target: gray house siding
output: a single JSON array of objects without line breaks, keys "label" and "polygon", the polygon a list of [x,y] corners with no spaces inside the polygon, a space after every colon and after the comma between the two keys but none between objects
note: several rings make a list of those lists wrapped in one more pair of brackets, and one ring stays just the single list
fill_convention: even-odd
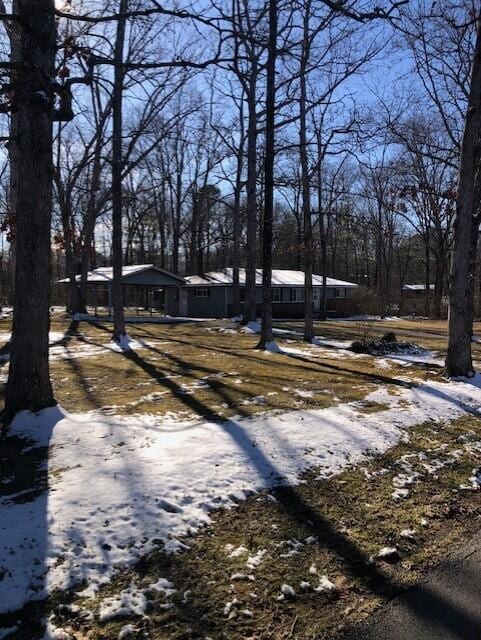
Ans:
[{"label": "gray house siding", "polygon": [[[218,286],[212,287],[191,287],[187,288],[188,302],[188,315],[195,318],[224,317],[227,315],[227,305],[226,303],[228,287]],[[206,289],[208,292],[208,297],[197,297],[196,292]]]},{"label": "gray house siding", "polygon": [[167,315],[174,316],[179,315],[179,289],[177,288],[169,287],[164,290],[164,294],[165,296],[164,300],[165,308],[165,312]]}]

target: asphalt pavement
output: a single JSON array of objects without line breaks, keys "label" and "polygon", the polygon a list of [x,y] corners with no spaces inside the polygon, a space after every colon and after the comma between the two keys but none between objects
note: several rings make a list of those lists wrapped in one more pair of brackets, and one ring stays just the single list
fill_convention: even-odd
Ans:
[{"label": "asphalt pavement", "polygon": [[481,640],[481,532],[452,556],[445,560],[427,576],[426,580],[410,589],[379,610],[364,622],[342,636],[342,640]]}]

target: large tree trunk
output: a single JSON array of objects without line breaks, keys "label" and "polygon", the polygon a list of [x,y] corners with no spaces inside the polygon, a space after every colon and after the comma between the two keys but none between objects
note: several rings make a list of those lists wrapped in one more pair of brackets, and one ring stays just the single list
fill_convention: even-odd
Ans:
[{"label": "large tree trunk", "polygon": [[275,112],[276,78],[277,38],[277,0],[270,0],[269,7],[269,39],[268,58],[266,68],[267,73],[266,92],[266,140],[265,147],[264,182],[265,186],[262,249],[262,263],[263,267],[262,282],[262,317],[261,334],[258,348],[266,349],[273,338],[272,327],[272,296],[271,291],[272,269],[273,212],[274,206],[274,170],[275,148]]},{"label": "large tree trunk", "polygon": [[49,374],[49,362],[48,357],[49,339],[50,239],[52,183],[52,126],[54,102],[52,92],[55,74],[56,30],[54,15],[54,0],[20,0],[17,5],[21,25],[20,54],[21,63],[16,70],[17,136],[13,143],[17,145],[16,224],[16,264],[13,321],[9,375],[7,380],[4,420],[7,424],[17,412],[24,409],[35,411],[55,404]]},{"label": "large tree trunk", "polygon": [[472,341],[475,251],[479,226],[478,218],[480,189],[480,178],[481,100],[481,21],[478,18],[476,42],[471,75],[470,91],[461,151],[456,203],[456,211],[450,277],[449,313],[448,322],[448,347],[446,361],[446,375],[451,376],[464,376],[469,377],[474,374],[472,362],[471,345]]},{"label": "large tree trunk", "polygon": [[113,314],[113,336],[116,341],[120,342],[125,335],[124,301],[122,275],[123,252],[122,247],[122,218],[123,208],[122,175],[123,152],[122,145],[122,115],[124,75],[123,62],[123,53],[125,37],[126,23],[125,13],[128,7],[128,0],[120,0],[114,56],[114,78],[112,107],[113,117],[112,146],[112,251],[113,273],[112,292]]},{"label": "large tree trunk", "polygon": [[248,104],[247,158],[247,238],[245,288],[245,297],[243,315],[243,324],[256,320],[257,316],[256,293],[257,230],[257,119],[256,100],[257,68],[253,60],[249,85],[249,90],[247,98]]}]

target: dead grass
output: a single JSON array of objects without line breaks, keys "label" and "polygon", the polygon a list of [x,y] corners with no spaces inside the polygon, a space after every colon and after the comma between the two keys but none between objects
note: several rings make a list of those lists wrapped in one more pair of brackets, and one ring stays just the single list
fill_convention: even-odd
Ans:
[{"label": "dead grass", "polygon": [[[416,318],[410,319],[405,318],[393,320],[378,320],[368,323],[370,339],[378,339],[388,332],[394,331],[398,340],[413,342],[424,348],[438,352],[442,356],[446,354],[447,332],[447,321]],[[329,320],[315,323],[316,335],[338,340],[351,340],[360,339],[367,323],[354,320],[340,320]],[[277,327],[284,329],[290,328],[298,331],[302,331],[302,321],[283,321],[275,323]],[[473,353],[475,358],[481,359],[481,345],[473,342]],[[474,322],[474,335],[481,335],[481,322]]]},{"label": "dead grass", "polygon": [[[129,336],[144,343],[144,348],[122,353],[110,350],[111,325],[107,323],[72,323],[56,318],[50,330],[65,334],[65,338],[53,345],[51,369],[56,398],[65,409],[71,412],[93,410],[127,415],[146,413],[187,418],[199,417],[219,420],[234,416],[249,416],[261,411],[324,407],[340,402],[360,400],[379,384],[404,386],[409,378],[429,376],[430,372],[416,367],[404,368],[394,363],[388,368],[379,368],[375,358],[305,346],[296,341],[295,347],[303,352],[292,355],[263,353],[256,350],[257,336],[243,334],[223,323],[193,323],[176,325],[138,324],[129,325]],[[0,331],[9,331],[8,323],[0,321]],[[288,341],[279,340],[280,345],[294,346]]]}]

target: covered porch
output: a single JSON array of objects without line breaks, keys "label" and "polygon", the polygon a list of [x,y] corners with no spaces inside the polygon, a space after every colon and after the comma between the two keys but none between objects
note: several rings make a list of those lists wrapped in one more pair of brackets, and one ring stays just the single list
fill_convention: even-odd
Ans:
[{"label": "covered porch", "polygon": [[[122,277],[124,300],[124,307],[129,310],[132,315],[140,316],[165,315],[168,302],[169,315],[187,315],[187,301],[182,289],[185,283],[183,278],[151,264],[123,266]],[[100,267],[88,273],[87,280],[87,309],[97,316],[104,315],[111,316],[112,310],[112,299],[113,267]],[[62,279],[61,283],[67,283],[69,279]],[[80,282],[80,276],[77,276],[76,280]]]}]

